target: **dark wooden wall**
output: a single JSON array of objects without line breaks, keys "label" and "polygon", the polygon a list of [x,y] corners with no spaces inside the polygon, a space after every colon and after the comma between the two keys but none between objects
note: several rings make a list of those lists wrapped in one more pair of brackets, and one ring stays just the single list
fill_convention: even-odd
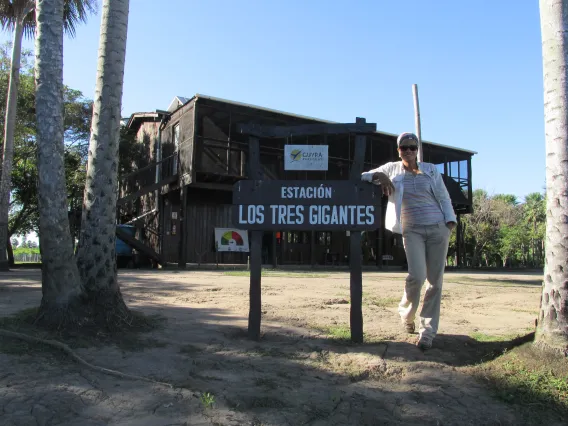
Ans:
[{"label": "dark wooden wall", "polygon": [[[180,208],[179,185],[187,185],[188,197],[186,210],[187,224],[187,239],[186,262],[246,263],[247,254],[231,253],[216,254],[214,248],[214,227],[232,227],[231,217],[232,193],[228,191],[237,180],[246,178],[248,142],[247,136],[236,132],[237,124],[252,122],[268,125],[295,125],[321,122],[317,120],[197,97],[173,113],[162,132],[162,159],[176,153],[173,138],[174,127],[179,125],[179,157],[174,165],[179,174],[179,183],[162,192],[159,219],[152,219],[152,226],[159,222],[162,236],[161,252],[169,262],[177,262],[179,253]],[[260,140],[261,162],[266,179],[298,179],[302,180],[321,179],[347,179],[354,154],[354,135],[322,135],[308,137],[273,140]],[[276,248],[278,264],[310,264],[313,259],[318,264],[337,262],[344,264],[348,261],[349,239],[345,232],[334,232],[324,235],[317,233],[312,237],[312,233],[282,232]],[[471,193],[471,155],[462,151],[424,144],[424,160],[435,163],[461,186],[464,194]],[[284,171],[283,152],[285,144],[325,144],[329,146],[329,170],[324,172]],[[401,264],[404,259],[404,251],[399,237],[384,231],[369,233],[364,255],[367,264],[374,264],[376,255],[389,254],[395,258],[393,264]],[[397,159],[396,136],[377,134],[368,138],[364,166],[366,170]],[[272,233],[266,233],[263,239],[264,263],[272,263]],[[144,132],[142,143],[147,144],[153,157],[153,140],[157,137],[153,122]],[[151,195],[144,201],[147,209],[154,208],[156,204]],[[158,250],[157,239],[150,235],[145,235],[147,240]],[[461,165],[456,174],[449,165],[451,161]],[[467,204],[462,211],[467,213]],[[177,219],[171,216],[177,214]]]},{"label": "dark wooden wall", "polygon": [[172,164],[179,176],[180,181],[187,185],[193,181],[194,171],[194,125],[195,103],[193,100],[172,114],[167,124],[162,131],[162,147],[163,151],[162,158],[166,158],[176,153],[176,148],[174,138],[174,128],[179,125],[179,138],[178,143],[179,159]]}]

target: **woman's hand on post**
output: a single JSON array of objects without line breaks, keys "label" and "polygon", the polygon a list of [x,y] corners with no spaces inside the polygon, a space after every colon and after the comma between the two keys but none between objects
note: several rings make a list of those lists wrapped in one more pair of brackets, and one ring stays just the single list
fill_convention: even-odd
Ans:
[{"label": "woman's hand on post", "polygon": [[393,184],[392,182],[386,174],[380,172],[376,172],[373,174],[372,181],[373,183],[377,184],[377,183],[381,185],[383,194],[389,196],[394,193],[395,189]]}]

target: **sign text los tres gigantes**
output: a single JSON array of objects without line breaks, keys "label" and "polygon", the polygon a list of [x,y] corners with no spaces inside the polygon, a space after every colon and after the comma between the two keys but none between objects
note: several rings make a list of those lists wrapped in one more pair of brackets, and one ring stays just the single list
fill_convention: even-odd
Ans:
[{"label": "sign text los tres gigantes", "polygon": [[366,230],[376,229],[379,225],[378,218],[378,191],[371,185],[362,183],[358,185],[348,181],[311,181],[307,183],[302,181],[242,181],[235,184],[233,194],[233,224],[243,229],[283,230],[287,229]]}]

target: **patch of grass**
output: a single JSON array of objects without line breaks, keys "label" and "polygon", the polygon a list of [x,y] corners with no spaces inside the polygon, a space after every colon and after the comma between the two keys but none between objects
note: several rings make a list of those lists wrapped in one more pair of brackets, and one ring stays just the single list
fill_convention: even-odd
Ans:
[{"label": "patch of grass", "polygon": [[330,299],[324,302],[323,304],[329,306],[329,305],[342,304],[350,304],[350,302],[348,299],[344,298],[333,298],[335,299]]},{"label": "patch of grass", "polygon": [[[480,342],[506,342],[511,341],[519,336],[518,334],[496,335],[491,335],[479,332],[473,332],[470,337]],[[528,332],[532,331],[532,329],[525,330]]]},{"label": "patch of grass", "polygon": [[523,313],[527,313],[532,314],[536,316],[539,312],[538,309],[529,309],[515,308],[511,308],[511,311],[516,312]]},{"label": "patch of grass", "polygon": [[215,398],[214,395],[208,392],[206,392],[201,394],[200,399],[201,402],[204,408],[207,409],[212,408],[215,402]]},{"label": "patch of grass", "polygon": [[480,286],[488,286],[509,287],[530,286],[528,287],[538,286],[542,286],[542,279],[538,278],[538,279],[521,280],[519,279],[510,279],[506,278],[500,279],[475,278],[473,277],[461,276],[453,277],[449,276],[446,280],[449,282],[456,284]]},{"label": "patch of grass", "polygon": [[345,326],[331,326],[327,328],[326,333],[335,340],[342,341],[350,341],[351,337],[351,332],[349,327]]},{"label": "patch of grass", "polygon": [[[326,278],[330,275],[324,274],[304,272],[298,272],[276,271],[269,269],[262,269],[262,275],[266,277],[275,277],[298,278]],[[250,276],[250,271],[225,271],[223,274],[227,276]]]},{"label": "patch of grass", "polygon": [[510,340],[508,338],[508,336],[490,335],[483,333],[477,332],[471,333],[471,337],[479,342],[494,342]]},{"label": "patch of grass", "polygon": [[246,350],[245,355],[252,356],[264,357],[281,358],[289,359],[293,360],[302,359],[301,353],[295,351],[293,352],[287,352],[280,349],[276,347],[272,347],[266,346],[267,347],[260,346],[256,346],[256,347]]},{"label": "patch of grass", "polygon": [[363,303],[369,305],[375,306],[383,308],[387,308],[396,307],[401,299],[397,297],[363,297]]},{"label": "patch of grass", "polygon": [[557,413],[565,419],[568,414],[568,363],[564,357],[539,350],[530,342],[514,349],[487,363],[475,367],[475,375],[489,385],[495,392],[498,398],[509,403],[519,404],[526,413],[529,423],[542,424],[547,423],[541,418],[543,414]]},{"label": "patch of grass", "polygon": [[[317,324],[306,324],[304,326],[325,334],[336,344],[341,344],[343,345],[348,344],[352,344],[351,339],[351,331],[349,326],[345,325],[324,326]],[[364,337],[365,341],[369,336],[364,332]]]}]

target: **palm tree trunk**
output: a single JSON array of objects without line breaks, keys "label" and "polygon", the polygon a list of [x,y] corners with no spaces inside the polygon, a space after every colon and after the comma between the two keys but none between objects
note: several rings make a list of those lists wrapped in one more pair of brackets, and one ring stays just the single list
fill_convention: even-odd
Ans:
[{"label": "palm tree trunk", "polygon": [[540,312],[536,336],[539,345],[568,354],[568,266],[566,262],[568,256],[568,171],[568,2],[564,0],[540,0],[540,11],[542,42],[544,82],[544,102],[546,145],[546,235],[544,280]]},{"label": "palm tree trunk", "polygon": [[37,119],[39,234],[42,259],[42,299],[38,320],[41,324],[63,326],[68,322],[82,322],[76,315],[83,315],[80,305],[81,284],[72,249],[68,218],[64,164],[63,112],[63,0],[38,0],[36,13],[37,25],[35,76],[36,82],[36,111]]},{"label": "palm tree trunk", "polygon": [[7,247],[8,259],[10,267],[14,267],[15,265],[14,253],[13,252],[13,247],[10,240],[10,236],[9,235]]},{"label": "palm tree trunk", "polygon": [[9,269],[9,264],[7,256],[9,207],[11,187],[11,175],[13,166],[14,146],[14,134],[16,123],[16,118],[18,91],[20,76],[21,50],[23,33],[23,21],[32,8],[24,10],[23,15],[17,19],[15,23],[9,85],[6,106],[4,140],[1,177],[0,180],[0,270],[5,271]]},{"label": "palm tree trunk", "polygon": [[122,97],[129,7],[129,0],[104,0],[99,45],[99,54],[87,172],[77,260],[82,280],[89,298],[110,319],[124,318],[128,310],[122,298],[117,280],[115,245],[118,159]]}]

